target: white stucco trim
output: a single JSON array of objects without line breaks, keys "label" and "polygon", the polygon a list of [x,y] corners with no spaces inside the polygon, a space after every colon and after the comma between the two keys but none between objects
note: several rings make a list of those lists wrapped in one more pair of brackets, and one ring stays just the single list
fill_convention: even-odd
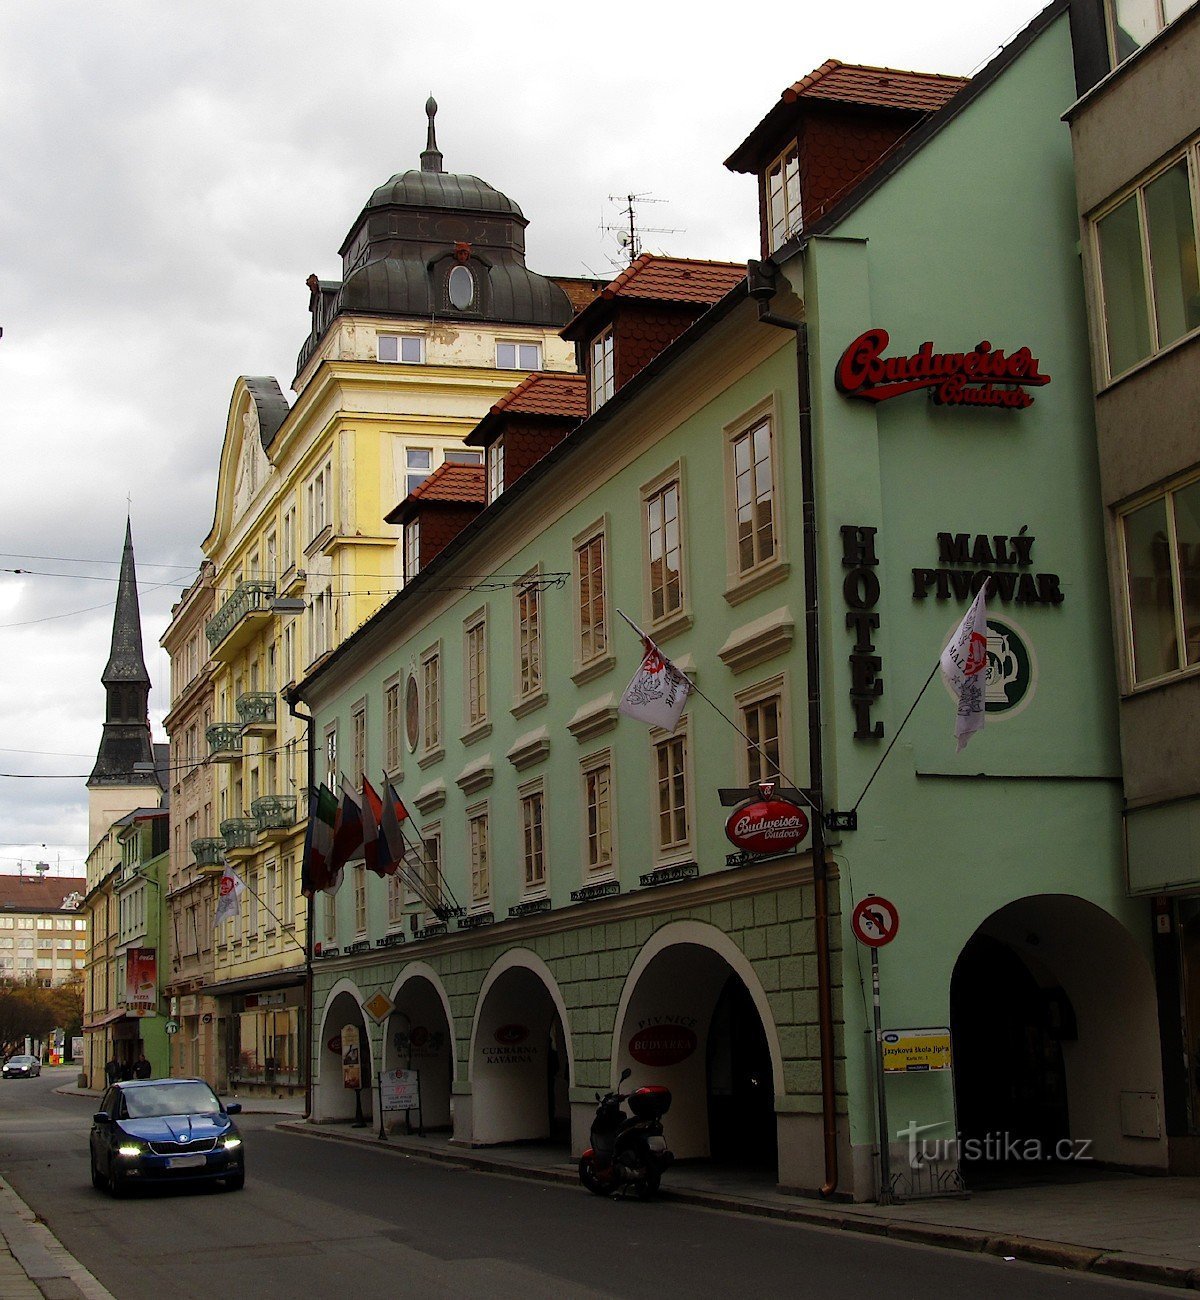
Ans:
[{"label": "white stucco trim", "polygon": [[557,1011],[564,1035],[569,1067],[568,1085],[574,1087],[576,1072],[572,1030],[566,1006],[557,982],[546,962],[534,952],[526,948],[514,948],[503,953],[488,971],[475,1002],[470,1038],[468,1080],[473,1083],[476,1041],[480,1016],[492,987],[498,978],[511,969],[525,968],[538,977],[546,988]]}]

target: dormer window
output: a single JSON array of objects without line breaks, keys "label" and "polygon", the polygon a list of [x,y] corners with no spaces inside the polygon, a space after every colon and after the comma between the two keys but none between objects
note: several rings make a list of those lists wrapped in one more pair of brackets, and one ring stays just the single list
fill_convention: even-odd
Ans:
[{"label": "dormer window", "polygon": [[502,439],[498,439],[489,445],[487,452],[487,503],[491,504],[502,493],[504,486],[504,447]]},{"label": "dormer window", "polygon": [[589,368],[589,385],[590,409],[593,413],[606,401],[614,395],[614,351],[612,327],[610,327],[592,341]]},{"label": "dormer window", "polygon": [[496,342],[496,365],[498,369],[537,370],[541,369],[542,353],[540,343]]},{"label": "dormer window", "polygon": [[466,266],[456,265],[450,271],[447,282],[447,291],[450,304],[458,310],[466,310],[472,306],[475,295],[475,280],[471,272]]},{"label": "dormer window", "polygon": [[414,364],[422,364],[425,360],[424,337],[417,335],[381,334],[377,335],[377,353],[379,362]]},{"label": "dormer window", "polygon": [[797,146],[794,141],[766,170],[766,210],[770,249],[774,251],[800,230],[802,222],[801,201]]},{"label": "dormer window", "polygon": [[420,544],[418,519],[412,519],[405,524],[404,528],[403,559],[405,584],[411,581],[418,575],[420,564],[419,548]]}]

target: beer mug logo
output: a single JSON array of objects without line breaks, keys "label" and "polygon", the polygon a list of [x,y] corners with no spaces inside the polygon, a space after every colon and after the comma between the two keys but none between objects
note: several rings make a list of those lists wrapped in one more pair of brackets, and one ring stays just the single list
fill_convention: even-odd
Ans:
[{"label": "beer mug logo", "polygon": [[1036,684],[1036,665],[1027,635],[1009,619],[989,616],[988,622],[985,706],[989,718],[1013,714],[1025,706],[1032,697]]}]

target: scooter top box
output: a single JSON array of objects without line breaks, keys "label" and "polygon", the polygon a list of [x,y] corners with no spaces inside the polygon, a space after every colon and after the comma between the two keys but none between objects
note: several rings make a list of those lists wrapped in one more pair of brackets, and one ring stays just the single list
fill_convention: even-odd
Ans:
[{"label": "scooter top box", "polygon": [[671,1104],[671,1092],[667,1087],[659,1085],[645,1085],[634,1090],[628,1097],[628,1104],[633,1115],[640,1119],[659,1118],[667,1113]]}]

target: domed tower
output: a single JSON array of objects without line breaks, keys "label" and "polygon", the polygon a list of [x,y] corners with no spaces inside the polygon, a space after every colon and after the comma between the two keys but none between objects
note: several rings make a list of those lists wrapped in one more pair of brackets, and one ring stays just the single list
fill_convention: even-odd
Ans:
[{"label": "domed tower", "polygon": [[436,101],[427,100],[427,146],[420,156],[420,168],[398,173],[373,192],[339,250],[344,266],[340,282],[309,278],[312,329],[298,357],[297,372],[302,373],[336,318],[348,314],[412,319],[444,326],[479,324],[558,329],[574,314],[566,293],[556,282],[531,270],[525,265],[525,218],[517,204],[486,181],[472,175],[445,172],[435,133]]}]

